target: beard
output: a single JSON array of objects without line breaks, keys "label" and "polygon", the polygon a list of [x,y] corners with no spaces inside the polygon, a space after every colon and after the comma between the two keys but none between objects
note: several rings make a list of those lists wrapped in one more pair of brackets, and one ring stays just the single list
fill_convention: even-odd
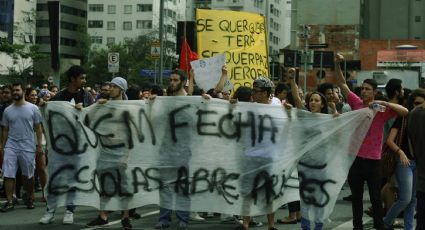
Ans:
[{"label": "beard", "polygon": [[21,94],[13,94],[12,98],[14,101],[18,101],[22,99],[23,97],[23,95]]},{"label": "beard", "polygon": [[181,82],[177,85],[176,86],[174,89],[171,85],[168,90],[169,90],[169,95],[173,95],[177,92],[181,90],[183,87],[183,82]]}]

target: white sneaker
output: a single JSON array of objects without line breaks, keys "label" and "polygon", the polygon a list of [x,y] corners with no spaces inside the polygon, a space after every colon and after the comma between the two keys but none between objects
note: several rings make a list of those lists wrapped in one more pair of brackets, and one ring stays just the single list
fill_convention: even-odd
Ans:
[{"label": "white sneaker", "polygon": [[48,213],[45,213],[39,221],[40,224],[48,224],[54,222],[55,218],[54,213],[46,212]]},{"label": "white sneaker", "polygon": [[200,216],[199,215],[197,212],[191,212],[190,216],[190,220],[195,221],[205,221],[205,219]]},{"label": "white sneaker", "polygon": [[66,211],[64,215],[63,222],[63,224],[73,224],[74,221],[73,214],[71,211],[67,210]]}]

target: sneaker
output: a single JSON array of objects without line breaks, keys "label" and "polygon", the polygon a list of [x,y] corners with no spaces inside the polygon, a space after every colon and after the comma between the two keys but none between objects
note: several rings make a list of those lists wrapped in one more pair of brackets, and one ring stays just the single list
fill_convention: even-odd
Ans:
[{"label": "sneaker", "polygon": [[190,216],[190,220],[195,221],[205,221],[205,219],[200,216],[199,215],[197,212],[191,212]]},{"label": "sneaker", "polygon": [[133,209],[129,210],[129,217],[132,219],[141,219],[141,215],[136,212],[136,209]]},{"label": "sneaker", "polygon": [[54,213],[46,212],[48,213],[45,213],[39,221],[40,224],[48,224],[54,222],[55,218]]},{"label": "sneaker", "polygon": [[19,205],[19,202],[17,197],[15,195],[13,198],[13,203],[12,201],[13,205]]},{"label": "sneaker", "polygon": [[68,210],[66,210],[66,211],[63,218],[63,224],[73,224],[74,221],[73,212],[72,212]]},{"label": "sneaker", "polygon": [[130,222],[129,218],[125,218],[121,220],[121,224],[124,230],[127,230],[132,229],[132,226]]},{"label": "sneaker", "polygon": [[10,211],[14,209],[14,207],[13,203],[7,202],[6,202],[0,210],[2,212],[6,212]]},{"label": "sneaker", "polygon": [[249,221],[249,227],[260,227],[264,225],[262,222],[251,221],[250,223]]},{"label": "sneaker", "polygon": [[171,227],[169,226],[171,225],[167,224],[161,222],[158,222],[154,227],[154,229],[167,229]]},{"label": "sneaker", "polygon": [[86,223],[86,227],[91,227],[100,226],[108,224],[108,220],[106,219],[107,220],[102,219],[99,215],[98,217],[87,224]]}]

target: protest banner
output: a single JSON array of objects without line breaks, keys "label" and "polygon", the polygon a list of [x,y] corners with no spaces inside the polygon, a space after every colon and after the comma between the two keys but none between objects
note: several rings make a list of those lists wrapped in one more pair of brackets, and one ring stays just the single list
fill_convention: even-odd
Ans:
[{"label": "protest banner", "polygon": [[197,21],[196,21],[198,49],[198,54],[200,58],[208,58],[223,53],[226,55],[226,62],[228,67],[229,77],[233,84],[235,89],[241,86],[246,86],[251,87],[253,80],[260,76],[269,77],[268,52],[265,21],[264,17],[260,15],[252,13],[220,10],[212,10],[196,9],[196,15]]},{"label": "protest banner", "polygon": [[210,58],[206,58],[194,61],[190,63],[194,72],[196,80],[196,84],[201,88],[207,91],[212,88],[215,88],[220,79],[222,72],[222,68],[225,63],[225,54],[220,54]]},{"label": "protest banner", "polygon": [[[235,105],[218,99],[205,100],[200,97],[157,97],[153,102],[135,101],[111,101],[104,104],[96,104],[78,111],[69,102],[50,102],[42,109],[49,153],[47,196],[56,196],[59,206],[64,206],[71,201],[77,205],[91,206],[104,210],[124,210],[150,204],[157,204],[167,209],[223,213],[254,216],[272,212],[285,203],[301,198],[302,206],[308,210],[308,215],[302,217],[317,221],[323,221],[333,209],[339,192],[347,176],[349,169],[368,130],[374,115],[369,108],[346,113],[336,118],[326,114],[315,114],[296,109],[286,110],[280,106],[239,102]],[[299,177],[293,176],[297,168]]]}]

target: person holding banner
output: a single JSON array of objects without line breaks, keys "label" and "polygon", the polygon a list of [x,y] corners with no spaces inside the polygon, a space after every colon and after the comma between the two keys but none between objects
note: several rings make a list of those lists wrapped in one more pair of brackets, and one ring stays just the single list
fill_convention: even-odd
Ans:
[{"label": "person holding banner", "polygon": [[[86,82],[86,72],[82,67],[74,65],[69,68],[66,73],[68,80],[68,86],[64,89],[57,93],[50,101],[66,101],[75,103],[75,109],[81,109],[84,107],[90,106],[94,101],[91,94],[83,89]],[[55,216],[54,216],[57,205],[57,199],[56,195],[51,194],[47,194],[47,211],[42,217],[39,221],[39,223],[44,224],[49,224],[55,220]],[[75,204],[74,206],[75,192],[73,191],[69,191],[68,194],[66,211],[64,215],[63,222],[65,224],[73,224],[74,220],[74,216]],[[76,158],[72,160],[78,161],[78,159]]]},{"label": "person holding banner", "polygon": [[[172,202],[173,198],[172,190],[171,185],[165,185],[160,194],[160,208],[159,219],[158,223],[153,227],[156,229],[163,229],[170,228],[171,216],[172,210],[168,208],[164,208],[163,206],[168,205]],[[176,70],[171,73],[170,78],[170,84],[167,91],[167,96],[186,96],[187,92],[185,91],[184,87],[187,81],[187,77],[186,73],[182,70]],[[178,230],[186,230],[190,217],[189,211],[175,210],[176,215],[179,221]],[[191,155],[190,151],[183,142],[177,144],[186,150],[174,154],[182,154],[179,158],[182,167],[188,168],[187,163]],[[160,172],[162,180],[167,181],[174,177],[176,172],[175,168],[162,168]],[[185,199],[180,199],[182,200],[180,204],[182,206],[190,206],[190,200],[185,195]],[[168,156],[164,156],[163,160],[166,162],[168,160],[173,158]],[[181,115],[182,120],[188,119],[188,116]]]},{"label": "person holding banner", "polygon": [[[250,173],[245,174],[242,178],[242,183],[247,183],[252,180],[252,168],[256,169],[260,166],[263,166],[273,161],[272,156],[268,156],[267,152],[263,155],[256,155],[258,151],[263,151],[258,149],[262,149],[268,143],[264,143],[259,147],[253,148],[248,150],[245,154],[248,160],[246,164],[243,165],[243,170]],[[259,77],[253,82],[252,95],[253,102],[263,104],[271,104],[270,96],[272,95],[272,90],[274,86],[273,82],[269,78],[263,77]],[[252,199],[248,193],[250,194],[253,188],[245,184],[246,188],[240,193],[246,196],[244,203],[246,210],[251,205]],[[243,219],[242,225],[238,226],[235,230],[245,230],[249,229],[251,218],[250,216],[244,216]],[[271,230],[278,230],[274,225],[274,220],[275,212],[267,213],[268,229]]]},{"label": "person holding banner", "polygon": [[386,111],[377,112],[355,160],[350,169],[348,180],[352,195],[353,229],[363,229],[363,223],[362,219],[363,211],[363,202],[364,182],[366,181],[368,185],[371,203],[374,211],[373,213],[374,227],[378,229],[384,229],[382,202],[380,192],[382,174],[380,165],[384,126],[388,120],[397,116],[407,116],[408,110],[404,107],[398,104],[382,101],[374,101],[377,94],[377,82],[372,79],[366,79],[361,86],[361,93],[360,98],[351,91],[345,81],[340,65],[344,58],[341,54],[336,54],[335,59],[336,82],[352,109],[356,110],[368,107],[373,104],[384,109]]},{"label": "person holding banner", "polygon": [[[125,151],[125,146],[122,150],[119,148],[115,148],[111,151],[112,150],[106,148],[101,154],[101,160],[98,164],[98,169],[96,172],[101,179],[103,174],[114,174],[118,171],[125,187],[128,186],[127,181],[126,170],[128,163],[128,151]],[[120,77],[116,77],[111,80],[110,86],[109,95],[112,101],[128,100],[125,93],[128,88],[127,86],[127,82],[124,78]],[[108,224],[108,211],[101,210],[97,218],[93,220],[85,226],[90,227],[100,226]],[[127,230],[132,228],[129,217],[129,210],[124,210],[122,213],[121,222],[123,229]],[[113,159],[116,159],[119,158],[119,165],[115,164],[111,165],[109,162]],[[110,141],[112,143],[116,142],[120,142],[119,138],[113,136]],[[104,99],[100,99],[97,103],[104,104],[109,100]],[[110,183],[105,186],[100,187],[114,187],[114,184]],[[130,192],[124,191],[126,196],[130,196]],[[106,194],[106,191],[101,191],[100,194]]]}]

